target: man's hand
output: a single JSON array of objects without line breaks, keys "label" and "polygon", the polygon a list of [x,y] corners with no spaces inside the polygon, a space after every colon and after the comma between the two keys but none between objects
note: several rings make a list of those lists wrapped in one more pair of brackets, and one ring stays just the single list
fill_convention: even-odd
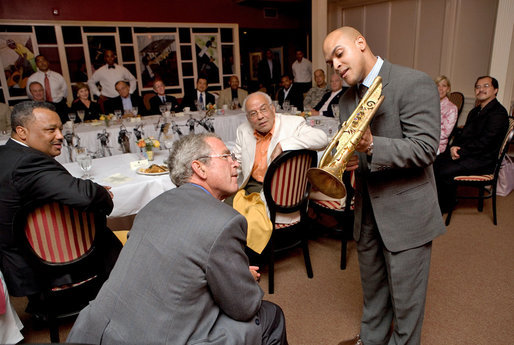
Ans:
[{"label": "man's hand", "polygon": [[271,162],[272,161],[277,157],[283,152],[280,144],[279,142],[273,151],[270,158],[271,158]]},{"label": "man's hand", "polygon": [[456,146],[452,146],[450,149],[450,153],[451,153],[452,160],[456,160],[460,158],[460,155],[458,153],[461,147]]},{"label": "man's hand", "polygon": [[112,200],[113,199],[113,195],[114,196],[112,192],[110,191],[112,187],[108,186],[103,186],[108,192]]},{"label": "man's hand", "polygon": [[357,169],[359,165],[359,159],[357,155],[355,153],[350,159],[348,162],[348,164],[346,166],[345,171],[353,171]]},{"label": "man's hand", "polygon": [[255,281],[259,282],[260,278],[260,273],[258,272],[259,268],[258,266],[249,266],[249,269],[252,275],[255,280]]},{"label": "man's hand", "polygon": [[356,147],[356,151],[361,152],[367,152],[368,149],[373,141],[373,137],[370,130],[369,126],[368,126],[365,131],[361,139]]}]

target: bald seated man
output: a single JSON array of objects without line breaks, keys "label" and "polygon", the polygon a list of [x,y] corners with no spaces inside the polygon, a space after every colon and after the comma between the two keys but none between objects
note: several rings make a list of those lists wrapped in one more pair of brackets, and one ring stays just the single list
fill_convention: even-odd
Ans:
[{"label": "bald seated man", "polygon": [[240,108],[243,103],[244,99],[248,96],[248,92],[245,90],[239,87],[239,80],[237,76],[234,75],[230,77],[229,84],[229,88],[225,88],[225,89],[221,91],[219,97],[217,101],[217,108],[222,108],[225,104],[231,109],[236,109]]}]

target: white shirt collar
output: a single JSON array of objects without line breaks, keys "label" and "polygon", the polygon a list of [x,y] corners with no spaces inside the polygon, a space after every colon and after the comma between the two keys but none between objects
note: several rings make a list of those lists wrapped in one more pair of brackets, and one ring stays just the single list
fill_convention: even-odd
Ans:
[{"label": "white shirt collar", "polygon": [[375,64],[370,72],[366,77],[362,83],[363,84],[367,87],[369,88],[373,82],[374,80],[378,75],[382,66],[384,61],[378,56]]}]

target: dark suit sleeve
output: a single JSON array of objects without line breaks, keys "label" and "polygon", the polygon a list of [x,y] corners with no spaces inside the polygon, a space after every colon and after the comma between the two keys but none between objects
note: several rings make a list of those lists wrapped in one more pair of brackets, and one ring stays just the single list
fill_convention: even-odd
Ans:
[{"label": "dark suit sleeve", "polygon": [[319,111],[323,105],[327,100],[329,97],[331,93],[332,92],[326,92],[318,103],[313,109]]},{"label": "dark suit sleeve", "polygon": [[142,97],[134,94],[131,96],[132,105],[138,107],[138,112],[141,116],[145,116],[150,115],[144,104]]},{"label": "dark suit sleeve", "polygon": [[247,321],[257,314],[261,304],[263,293],[259,286],[255,281],[249,270],[248,261],[243,249],[246,242],[246,222],[243,216],[237,215],[229,220],[225,225],[224,229],[214,243],[210,252],[206,270],[207,281],[213,297],[216,303],[226,315],[234,319],[240,321]]},{"label": "dark suit sleeve", "polygon": [[196,98],[195,97],[192,93],[186,93],[182,101],[181,108],[182,106],[182,110],[185,107],[190,107],[191,112],[192,111],[196,111],[197,110],[194,102]]},{"label": "dark suit sleeve", "polygon": [[159,108],[161,104],[159,97],[156,95],[150,99],[150,110],[151,114],[160,114],[160,110]]},{"label": "dark suit sleeve", "polygon": [[13,183],[22,197],[33,202],[57,201],[70,206],[86,211],[99,212],[103,214],[110,214],[113,208],[113,202],[107,190],[103,187],[89,180],[84,180],[76,178],[69,174],[68,171],[57,162],[50,158],[37,154],[26,154],[18,163],[12,175]]},{"label": "dark suit sleeve", "polygon": [[210,104],[215,105],[216,105],[216,100],[214,95],[208,92],[206,92],[206,105]]}]

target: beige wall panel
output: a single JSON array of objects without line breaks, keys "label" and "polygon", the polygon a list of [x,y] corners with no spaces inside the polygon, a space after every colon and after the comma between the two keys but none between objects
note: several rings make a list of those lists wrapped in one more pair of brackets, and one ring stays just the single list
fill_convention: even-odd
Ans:
[{"label": "beige wall panel", "polygon": [[419,31],[416,42],[416,50],[414,67],[419,70],[423,71],[428,74],[433,78],[437,77],[441,72],[441,51],[443,39],[443,33],[445,14],[445,4],[446,0],[421,0],[420,3]]},{"label": "beige wall panel", "polygon": [[391,1],[391,24],[389,54],[389,60],[393,63],[409,67],[414,67],[414,51],[416,40],[416,31],[417,5],[416,1],[408,0]]},{"label": "beige wall panel", "polygon": [[377,4],[368,6],[365,9],[365,37],[374,54],[382,57],[383,58],[387,58],[388,54],[389,38],[389,32],[390,6],[389,1]]},{"label": "beige wall panel", "polygon": [[343,11],[343,25],[346,26],[351,26],[355,28],[361,32],[363,32],[364,28],[364,7],[353,7],[355,8],[350,8]]},{"label": "beige wall panel", "polygon": [[481,75],[487,75],[489,71],[490,61],[493,39],[497,5],[497,1],[469,0],[461,0],[458,7],[457,25],[456,30],[455,49],[451,65],[452,75],[452,90],[463,92],[466,97],[474,98],[474,91],[473,86],[476,78]]}]

